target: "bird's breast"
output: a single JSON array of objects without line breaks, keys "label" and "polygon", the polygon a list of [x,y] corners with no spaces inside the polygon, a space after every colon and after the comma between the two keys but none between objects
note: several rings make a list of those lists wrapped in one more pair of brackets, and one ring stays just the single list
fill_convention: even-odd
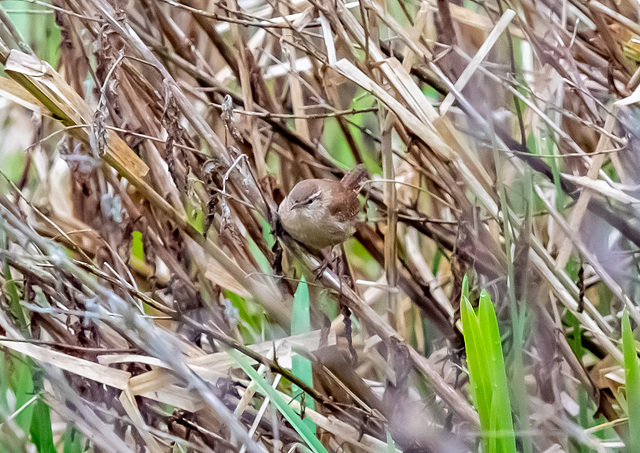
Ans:
[{"label": "bird's breast", "polygon": [[313,248],[318,249],[336,245],[343,242],[355,232],[355,218],[348,220],[340,220],[330,213],[328,209],[308,209],[303,207],[295,209],[280,209],[281,222],[285,230],[289,234],[295,239]]}]

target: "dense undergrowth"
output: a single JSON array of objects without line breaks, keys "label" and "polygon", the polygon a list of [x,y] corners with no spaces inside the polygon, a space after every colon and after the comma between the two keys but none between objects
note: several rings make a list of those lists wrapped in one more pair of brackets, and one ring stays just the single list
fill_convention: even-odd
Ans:
[{"label": "dense undergrowth", "polygon": [[[0,234],[1,286],[0,437],[3,451],[124,451],[538,452],[637,451],[640,446],[640,373],[633,331],[638,322],[640,222],[639,44],[638,5],[632,1],[492,1],[194,0],[18,0],[0,2]],[[309,178],[338,179],[359,164],[369,173],[360,193],[362,212],[356,235],[345,243],[337,259],[313,253],[285,234],[278,223],[277,205],[298,181]]]}]

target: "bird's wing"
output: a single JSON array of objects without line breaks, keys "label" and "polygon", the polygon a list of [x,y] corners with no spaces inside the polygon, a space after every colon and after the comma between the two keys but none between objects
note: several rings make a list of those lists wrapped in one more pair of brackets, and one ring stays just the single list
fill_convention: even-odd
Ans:
[{"label": "bird's wing", "polygon": [[346,190],[343,187],[339,196],[342,202],[332,204],[330,208],[331,210],[331,214],[337,217],[341,221],[348,221],[356,218],[360,210],[360,204],[356,192],[352,190]]}]

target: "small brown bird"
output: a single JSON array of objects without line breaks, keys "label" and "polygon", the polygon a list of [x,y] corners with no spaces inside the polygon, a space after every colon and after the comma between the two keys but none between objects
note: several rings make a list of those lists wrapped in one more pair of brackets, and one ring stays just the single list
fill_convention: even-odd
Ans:
[{"label": "small brown bird", "polygon": [[284,230],[295,239],[313,249],[318,250],[341,243],[353,235],[358,214],[360,210],[360,205],[357,194],[360,184],[367,174],[363,167],[359,166],[352,171],[346,174],[341,181],[326,179],[307,179],[298,183],[280,205],[278,211]]}]

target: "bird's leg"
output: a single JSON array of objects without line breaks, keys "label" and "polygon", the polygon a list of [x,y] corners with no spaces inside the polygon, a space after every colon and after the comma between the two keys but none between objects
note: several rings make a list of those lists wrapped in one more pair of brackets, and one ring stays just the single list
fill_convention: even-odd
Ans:
[{"label": "bird's leg", "polygon": [[338,298],[338,304],[343,315],[344,333],[348,345],[348,349],[351,356],[351,363],[355,366],[358,362],[358,356],[353,344],[351,312],[348,306],[343,299],[343,283],[355,290],[352,278],[343,243],[340,246],[340,255],[337,268],[337,273],[340,284],[340,288]]},{"label": "bird's leg", "polygon": [[334,247],[332,247],[329,252],[325,257],[318,268],[314,272],[314,276],[317,281],[320,278],[326,269],[333,265],[336,261],[337,257]]},{"label": "bird's leg", "polygon": [[340,244],[340,253],[337,270],[337,274],[339,278],[341,287],[344,281],[347,286],[355,291],[356,290],[353,277],[351,270],[344,247],[344,244]]}]

